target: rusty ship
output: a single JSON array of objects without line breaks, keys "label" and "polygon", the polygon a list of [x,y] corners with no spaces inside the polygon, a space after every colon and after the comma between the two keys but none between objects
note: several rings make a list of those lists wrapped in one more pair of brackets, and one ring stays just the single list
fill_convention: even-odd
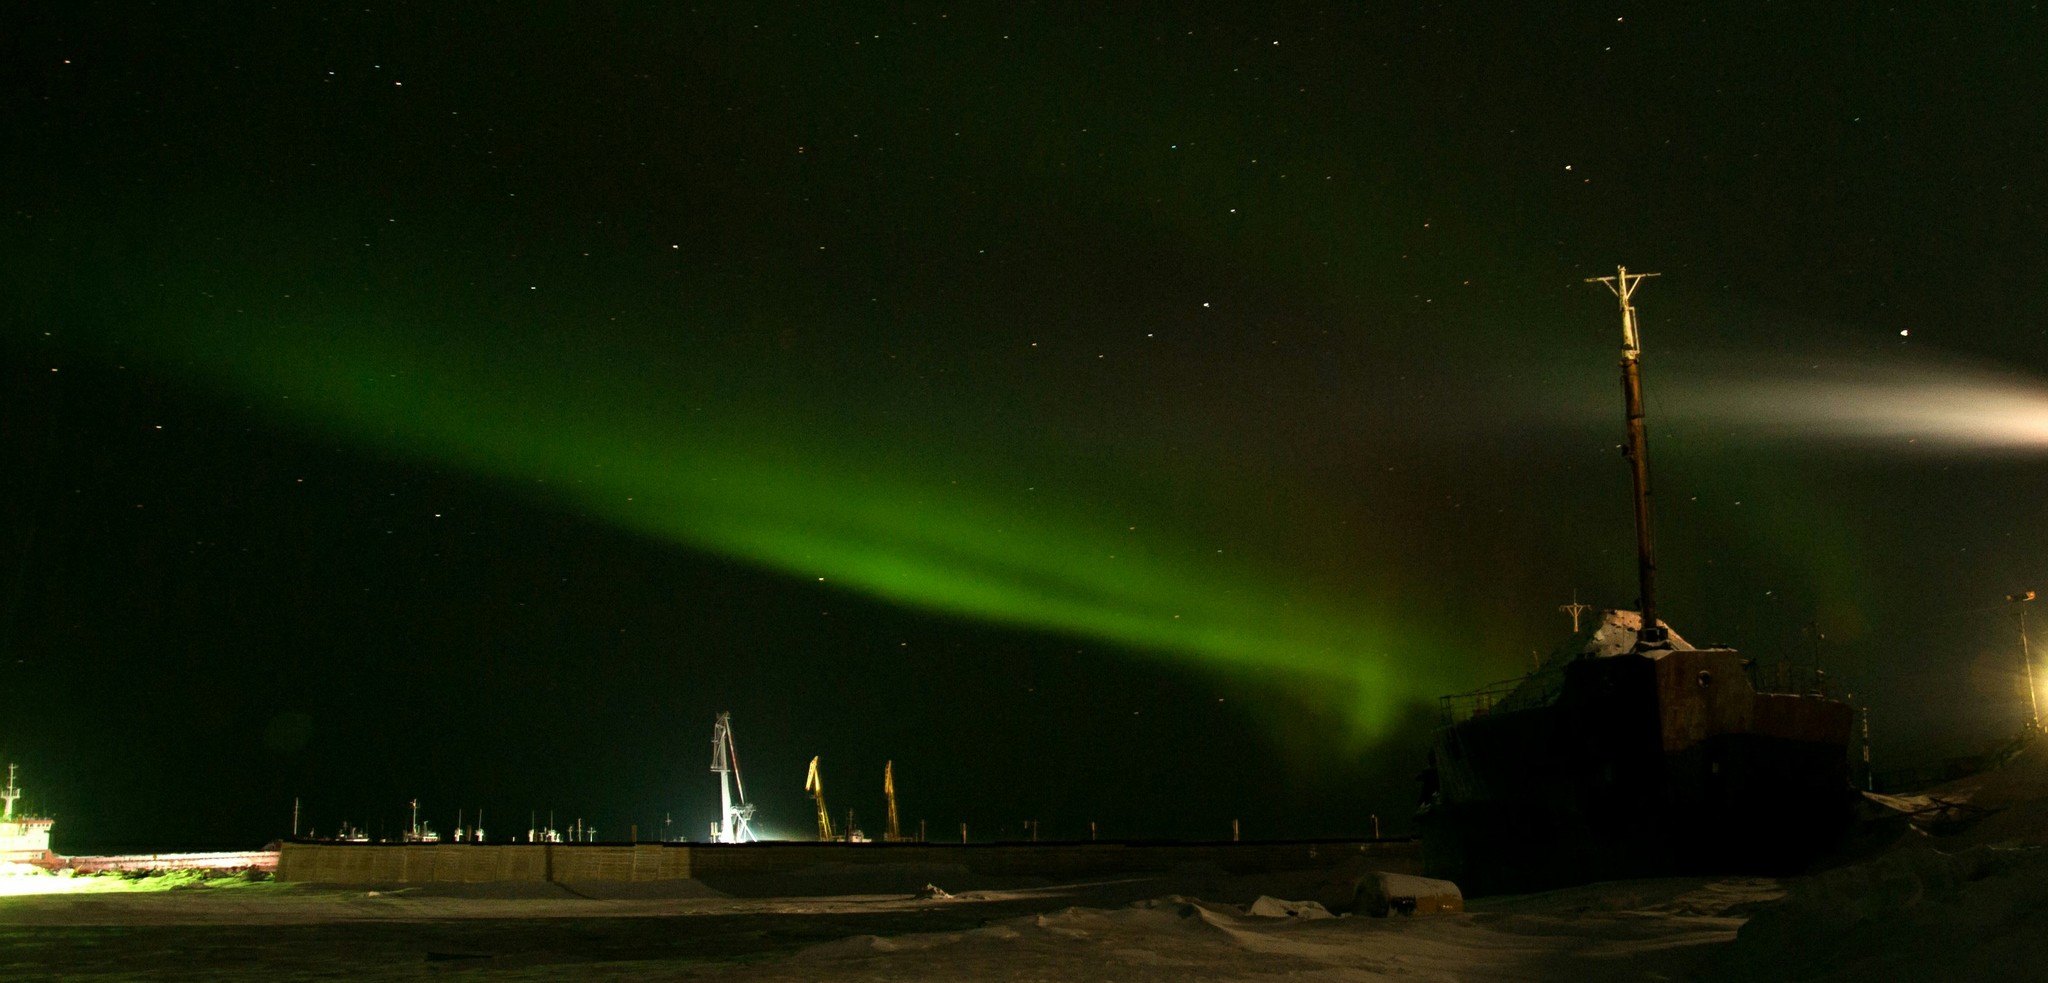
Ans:
[{"label": "rusty ship", "polygon": [[1733,649],[1691,646],[1658,617],[1637,323],[1631,296],[1644,277],[1621,267],[1614,276],[1596,278],[1619,297],[1624,339],[1621,370],[1636,524],[1640,611],[1606,611],[1523,677],[1442,699],[1442,724],[1432,735],[1419,814],[1426,873],[1458,881],[1470,894],[1532,890],[1607,879],[1689,873],[1780,873],[1801,869],[1830,850],[1850,827],[1856,796],[1850,781],[1849,743],[1855,714],[1847,703],[1828,697],[1820,670],[1772,672]]}]

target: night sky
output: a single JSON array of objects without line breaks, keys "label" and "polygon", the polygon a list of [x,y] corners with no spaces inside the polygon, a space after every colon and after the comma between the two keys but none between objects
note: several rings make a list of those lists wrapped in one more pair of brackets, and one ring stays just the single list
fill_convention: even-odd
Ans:
[{"label": "night sky", "polygon": [[702,839],[716,811],[708,744],[715,713],[731,710],[747,789],[769,834],[808,835],[804,764],[821,755],[828,802],[879,834],[883,761],[893,758],[904,819],[941,837],[1014,838],[1034,818],[1045,836],[1198,837],[1351,835],[1409,824],[1434,698],[1519,673],[1570,630],[1560,603],[1632,607],[1636,594],[1611,295],[1583,278],[1644,270],[1641,309],[1665,616],[1688,639],[1824,667],[1870,711],[1881,764],[1959,752],[2013,730],[2026,712],[2011,591],[2048,587],[2048,18],[2036,5],[1642,4],[390,4],[22,4],[4,14],[4,330],[0,330],[0,743],[66,852],[252,847],[289,831],[294,796],[311,827],[396,831],[412,798],[441,829],[481,808],[494,838],[525,831],[529,816]]}]

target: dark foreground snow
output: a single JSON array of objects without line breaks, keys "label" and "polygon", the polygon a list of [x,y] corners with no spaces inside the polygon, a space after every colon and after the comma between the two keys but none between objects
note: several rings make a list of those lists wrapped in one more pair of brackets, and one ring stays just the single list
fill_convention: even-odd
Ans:
[{"label": "dark foreground snow", "polygon": [[[1616,882],[1517,897],[1474,900],[1466,912],[1408,917],[1332,916],[1309,899],[1323,878],[1314,872],[1261,878],[1197,873],[1024,888],[786,898],[732,898],[689,882],[642,885],[449,885],[378,891],[222,879],[148,891],[115,879],[33,879],[0,886],[0,980],[551,979],[793,981],[963,980],[1188,981],[1215,980],[1702,980],[2041,979],[2048,935],[2048,763],[2037,746],[2001,772],[1930,793],[1975,818],[1959,824],[1948,807],[1938,836],[1893,823],[1900,839],[1861,861],[1790,879],[1692,878]],[[34,895],[18,888],[70,888]]]},{"label": "dark foreground snow", "polygon": [[193,887],[153,892],[81,892],[0,898],[0,979],[346,979],[887,980],[1525,980],[2039,978],[2038,954],[2048,953],[2048,864],[2038,850],[1977,847],[1952,855],[1917,847],[1821,875],[1791,879],[1680,879],[1620,882],[1519,897],[1473,901],[1466,913],[1411,917],[1326,917],[1318,906],[1205,901],[1168,893],[1131,900],[1171,879],[960,893],[951,897],[877,896],[765,899],[683,896],[703,891],[572,892],[559,887],[476,886],[375,892],[274,884]]}]

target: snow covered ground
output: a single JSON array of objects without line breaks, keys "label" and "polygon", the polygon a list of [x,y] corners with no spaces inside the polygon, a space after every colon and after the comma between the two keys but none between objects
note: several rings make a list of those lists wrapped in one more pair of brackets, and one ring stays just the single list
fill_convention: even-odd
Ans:
[{"label": "snow covered ground", "polygon": [[[1466,913],[1386,918],[1325,916],[1313,905],[1242,904],[1149,893],[1166,881],[1150,879],[930,897],[857,895],[800,899],[693,897],[679,886],[578,894],[559,886],[471,886],[377,892],[270,883],[183,887],[155,892],[95,891],[0,899],[0,979],[350,979],[883,980],[1527,980],[2040,978],[2039,957],[2048,953],[2048,865],[2038,851],[1977,847],[1952,855],[1920,848],[1806,879],[1634,880],[1472,903]],[[1303,915],[1250,915],[1260,908]]]},{"label": "snow covered ground", "polygon": [[[58,894],[0,900],[0,979],[278,979],[326,975],[362,979],[415,979],[450,975],[509,980],[598,977],[623,980],[1256,980],[1300,976],[1331,979],[1634,979],[1646,973],[1688,975],[1704,948],[1732,942],[1743,922],[1736,909],[1783,893],[1771,882],[1646,882],[1482,905],[1465,914],[1383,918],[1327,916],[1315,905],[1236,904],[1152,893],[1170,878],[956,894],[950,897],[862,896],[792,899],[681,897],[673,887],[581,896],[558,886],[475,886],[376,892],[274,884]],[[1247,907],[1306,916],[1247,914]]]},{"label": "snow covered ground", "polygon": [[731,897],[694,883],[437,885],[382,891],[234,880],[182,880],[147,891],[116,880],[80,879],[63,893],[0,895],[0,979],[566,979],[750,981],[1031,980],[1197,981],[1202,980],[1716,980],[2043,979],[2048,970],[2048,747],[2036,747],[1997,773],[1929,792],[1946,804],[1941,836],[1912,831],[1863,860],[1794,879],[1682,878],[1605,883],[1532,895],[1471,901],[1465,912],[1406,917],[1329,916],[1319,906],[1275,901],[1312,898],[1327,885],[1318,871],[1257,878],[1197,870],[1120,880],[931,893],[780,898]]}]

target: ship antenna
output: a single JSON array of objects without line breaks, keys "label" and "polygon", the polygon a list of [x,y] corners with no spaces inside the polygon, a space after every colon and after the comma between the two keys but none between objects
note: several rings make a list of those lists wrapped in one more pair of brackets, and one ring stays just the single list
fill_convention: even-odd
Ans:
[{"label": "ship antenna", "polygon": [[1585,282],[1605,284],[1617,298],[1622,320],[1623,344],[1620,366],[1625,403],[1627,438],[1623,451],[1630,464],[1634,496],[1638,556],[1641,620],[1636,650],[1665,647],[1665,633],[1656,614],[1654,549],[1650,507],[1646,439],[1639,367],[1641,348],[1635,309],[1630,301],[1641,279],[1660,275],[1655,273],[1629,273],[1624,266],[1617,266],[1617,274],[1607,277],[1587,278]]},{"label": "ship antenna", "polygon": [[1557,610],[1571,617],[1573,624],[1573,633],[1577,634],[1580,630],[1580,622],[1582,615],[1591,610],[1591,606],[1579,601],[1577,591],[1574,589],[1572,603],[1559,606]]}]

